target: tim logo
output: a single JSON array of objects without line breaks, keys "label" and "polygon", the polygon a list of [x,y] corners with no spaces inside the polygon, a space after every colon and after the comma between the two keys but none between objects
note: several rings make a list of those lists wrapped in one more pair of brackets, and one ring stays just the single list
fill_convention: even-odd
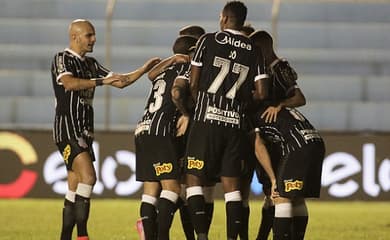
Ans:
[{"label": "tim logo", "polygon": [[172,172],[173,167],[171,163],[165,163],[161,165],[156,165],[154,166],[156,174],[156,176],[159,176],[164,173],[168,173]]},{"label": "tim logo", "polygon": [[285,192],[289,192],[293,190],[302,190],[303,188],[303,181],[296,180],[294,181],[288,180],[284,182],[285,186]]},{"label": "tim logo", "polygon": [[195,159],[192,157],[188,157],[187,161],[188,159],[187,169],[198,169],[198,170],[202,169],[204,165],[204,161],[196,159]]}]

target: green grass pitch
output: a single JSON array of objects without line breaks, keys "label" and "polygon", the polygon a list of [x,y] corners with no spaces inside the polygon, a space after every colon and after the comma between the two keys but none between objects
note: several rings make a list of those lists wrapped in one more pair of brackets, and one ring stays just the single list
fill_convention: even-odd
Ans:
[{"label": "green grass pitch", "polygon": [[[309,223],[306,236],[307,240],[327,240],[331,239],[340,240],[381,240],[390,239],[390,204],[386,202],[334,202],[308,201],[309,213]],[[0,199],[0,240],[53,240],[59,238],[63,200],[57,199],[24,199],[16,200]],[[139,201],[122,199],[97,199],[92,201],[89,225],[90,240],[138,240],[135,224],[139,214]],[[225,217],[223,201],[217,200],[215,207],[214,216],[209,239],[225,239]],[[262,202],[258,199],[250,202],[251,210],[249,235],[251,239],[255,239],[260,218],[260,210]],[[171,231],[171,240],[183,240],[184,237],[177,212]]]}]

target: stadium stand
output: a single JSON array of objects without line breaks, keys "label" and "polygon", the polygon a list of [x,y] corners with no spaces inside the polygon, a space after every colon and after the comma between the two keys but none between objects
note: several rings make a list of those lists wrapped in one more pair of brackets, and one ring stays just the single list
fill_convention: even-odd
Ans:
[{"label": "stadium stand", "polygon": [[[319,129],[343,131],[390,131],[389,111],[390,97],[390,26],[390,1],[362,1],[292,0],[282,2],[280,10],[279,25],[278,55],[288,58],[299,75],[299,83],[308,101],[303,110]],[[13,128],[17,126],[51,128],[52,124],[52,112],[47,110],[53,107],[50,71],[50,63],[54,53],[67,46],[67,28],[70,21],[76,18],[87,18],[93,22],[97,31],[97,43],[95,47],[94,56],[104,63],[105,8],[106,0],[94,0],[41,0],[37,1],[19,0],[3,0],[0,9],[0,127],[5,128]],[[180,27],[190,24],[198,24],[204,26],[208,32],[218,30],[218,15],[223,1],[175,0],[166,1],[162,0],[117,0],[114,12],[112,28],[112,62],[113,70],[117,72],[125,72],[140,66],[148,58],[152,56],[167,57],[171,52],[171,45]],[[141,114],[150,86],[146,77],[142,77],[138,82],[126,89],[109,89],[110,100],[110,129],[128,129],[134,126]],[[271,29],[271,13],[272,1],[264,0],[247,0],[249,11],[248,19],[255,28]],[[106,88],[100,88],[96,91],[95,108],[96,127],[102,129],[104,125]],[[381,114],[381,119],[374,118],[377,114]]]},{"label": "stadium stand", "polygon": [[382,102],[390,102],[390,91],[389,93],[390,87],[390,76],[383,76],[381,77],[369,77],[366,79],[366,83],[365,88],[366,89],[367,101]]},{"label": "stadium stand", "polygon": [[[299,79],[298,83],[306,97],[310,100],[315,101],[361,101],[363,96],[363,78],[356,76],[347,76],[343,75],[339,76],[319,75],[303,75]],[[332,86],[338,86],[333,88]]]}]

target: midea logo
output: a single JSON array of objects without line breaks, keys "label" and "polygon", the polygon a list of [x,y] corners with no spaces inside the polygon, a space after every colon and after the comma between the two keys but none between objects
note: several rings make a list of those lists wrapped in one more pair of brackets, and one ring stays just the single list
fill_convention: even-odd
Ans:
[{"label": "midea logo", "polygon": [[242,48],[250,51],[252,49],[252,45],[244,42],[240,42],[242,41],[238,39],[238,40],[232,37],[228,34],[225,32],[218,32],[217,34],[216,32],[215,38],[216,42],[223,45],[228,44],[235,47],[240,48]]}]

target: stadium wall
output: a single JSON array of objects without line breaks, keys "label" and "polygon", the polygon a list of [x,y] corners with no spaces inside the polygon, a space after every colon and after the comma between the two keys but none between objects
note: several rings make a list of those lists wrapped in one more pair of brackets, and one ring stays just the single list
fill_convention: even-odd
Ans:
[{"label": "stadium wall", "polygon": [[[323,172],[321,200],[349,200],[386,201],[390,200],[390,151],[389,147],[390,133],[340,133],[324,132],[323,136],[326,142],[327,151],[323,166]],[[62,198],[66,190],[66,171],[61,156],[53,143],[51,131],[31,130],[16,131],[0,130],[0,198]],[[143,185],[135,180],[134,132],[128,132],[97,132],[94,146],[97,161],[94,163],[97,170],[98,181],[94,189],[94,198],[139,198]],[[252,185],[252,198],[262,198],[261,187],[254,178]],[[222,198],[221,188],[217,187],[217,197]]]}]

